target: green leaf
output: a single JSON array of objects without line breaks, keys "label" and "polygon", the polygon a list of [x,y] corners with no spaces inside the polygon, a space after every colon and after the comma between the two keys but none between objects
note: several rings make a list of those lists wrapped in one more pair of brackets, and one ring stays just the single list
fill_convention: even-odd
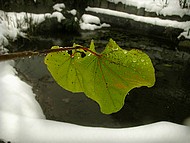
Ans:
[{"label": "green leaf", "polygon": [[102,113],[108,114],[119,111],[123,106],[125,97],[130,90],[136,87],[145,86],[150,87],[154,85],[155,81],[154,69],[151,62],[150,58],[144,53],[138,50],[134,50],[128,51],[122,49],[112,40],[110,40],[105,49],[102,53],[100,57],[92,55],[84,59],[80,64],[78,68],[82,74],[84,69],[89,69],[84,71],[86,76],[82,75],[84,83],[83,85],[85,94],[89,97],[96,101],[100,106]]},{"label": "green leaf", "polygon": [[[110,114],[118,111],[123,107],[125,98],[128,92],[132,89],[137,87],[146,86],[150,87],[154,85],[155,81],[155,76],[154,69],[152,63],[150,59],[146,54],[141,51],[137,50],[131,50],[129,51],[121,49],[111,38],[105,49],[101,54],[96,54],[93,41],[91,42],[90,49],[92,52],[88,51],[86,53],[84,49],[80,49],[80,52],[85,52],[86,56],[82,58],[81,55],[77,52],[73,56],[67,55],[67,59],[63,53],[58,53],[48,54],[45,61],[51,73],[57,82],[64,88],[68,90],[74,92],[78,92],[73,89],[80,89],[78,91],[83,92],[90,98],[96,101],[99,105],[102,112],[106,114]],[[75,72],[67,72],[69,67],[69,71],[73,70]],[[55,70],[55,65],[59,65]],[[75,83],[73,84],[70,83],[70,80]],[[55,78],[56,73],[58,78]],[[57,71],[61,71],[58,74]]]},{"label": "green leaf", "polygon": [[[45,64],[47,64],[48,69],[55,80],[60,86],[67,90],[74,92],[83,92],[83,86],[81,74],[79,74],[77,69],[76,68],[76,62],[80,61],[81,57],[80,53],[77,53],[73,55],[75,56],[70,55],[68,51],[63,51],[59,52],[53,52],[47,55],[45,59]],[[53,46],[52,49],[55,49],[60,48],[59,46]],[[69,52],[73,52],[75,51],[71,51]]]}]

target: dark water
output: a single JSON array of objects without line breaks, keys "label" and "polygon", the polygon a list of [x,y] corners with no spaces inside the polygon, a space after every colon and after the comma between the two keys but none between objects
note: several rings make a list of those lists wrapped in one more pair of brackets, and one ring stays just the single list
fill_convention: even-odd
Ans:
[{"label": "dark water", "polygon": [[91,39],[94,39],[97,48],[100,52],[111,36],[122,48],[130,49],[131,48],[137,48],[142,50],[148,54],[152,60],[156,71],[156,83],[154,87],[150,88],[144,87],[133,89],[126,98],[125,104],[121,111],[118,112],[111,115],[105,115],[100,112],[98,106],[95,102],[87,98],[83,93],[76,94],[66,91],[56,84],[49,73],[43,61],[45,56],[34,57],[16,60],[16,67],[19,76],[33,87],[33,90],[36,94],[39,102],[47,118],[48,119],[72,123],[89,126],[118,127],[126,127],[146,124],[158,121],[169,121],[181,124],[190,116],[190,61],[189,63],[190,54],[178,50],[174,43],[170,43],[167,41],[160,40],[143,37],[120,31],[101,30],[94,32],[95,31],[83,32],[79,36],[68,35],[58,36],[53,38],[41,37],[33,38],[33,41],[24,42],[17,47],[17,50],[29,49],[36,50],[49,49],[52,45],[71,46],[74,42],[85,46],[89,45]]}]

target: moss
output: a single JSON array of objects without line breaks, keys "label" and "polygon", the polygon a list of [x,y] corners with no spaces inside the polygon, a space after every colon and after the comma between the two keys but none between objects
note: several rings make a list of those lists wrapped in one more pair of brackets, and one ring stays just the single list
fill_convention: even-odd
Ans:
[{"label": "moss", "polygon": [[179,50],[186,51],[190,51],[190,40],[183,40],[185,41],[180,41],[178,47],[179,45]]}]

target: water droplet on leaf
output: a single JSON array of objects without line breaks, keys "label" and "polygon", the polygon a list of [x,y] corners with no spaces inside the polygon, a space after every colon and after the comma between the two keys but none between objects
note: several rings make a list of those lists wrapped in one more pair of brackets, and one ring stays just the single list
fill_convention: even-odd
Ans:
[{"label": "water droplet on leaf", "polygon": [[133,59],[134,64],[136,62],[138,61],[135,59]]}]

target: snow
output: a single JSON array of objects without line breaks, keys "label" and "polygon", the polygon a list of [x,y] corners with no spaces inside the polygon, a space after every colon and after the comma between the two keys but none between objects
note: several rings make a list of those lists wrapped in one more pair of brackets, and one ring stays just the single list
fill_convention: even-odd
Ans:
[{"label": "snow", "polygon": [[83,22],[87,24],[88,23],[100,24],[100,19],[98,17],[91,15],[87,14],[83,14],[81,18]]},{"label": "snow", "polygon": [[108,9],[98,8],[93,8],[90,7],[86,8],[86,11],[90,11],[98,13],[101,13],[114,16],[126,18],[141,22],[147,23],[155,25],[163,26],[167,27],[171,27],[183,29],[189,28],[190,24],[190,21],[184,22],[180,22],[172,20],[164,20],[159,18],[149,17],[139,16],[132,14],[130,14],[123,12],[116,11]]},{"label": "snow", "polygon": [[[52,13],[53,14],[48,13],[42,14],[37,14],[22,12],[18,13],[14,12],[5,12],[0,10],[0,18],[1,16],[0,22],[1,26],[2,24],[6,30],[3,31],[7,31],[10,28],[15,28],[10,31],[10,32],[15,34],[15,38],[18,33],[21,36],[26,36],[22,31],[26,31],[31,25],[35,26],[49,18],[56,17],[58,21],[58,22],[62,22],[60,21],[65,19],[65,18],[62,13],[58,12],[57,11]],[[1,29],[3,26],[0,27]]]},{"label": "snow", "polygon": [[5,118],[0,118],[0,124],[2,125],[0,128],[4,131],[0,133],[0,139],[2,136],[4,140],[22,143],[29,143],[36,142],[34,143],[49,142],[74,143],[127,143],[184,143],[189,143],[190,137],[190,128],[185,126],[175,124],[167,122],[160,122],[152,124],[141,126],[129,128],[114,129],[110,128],[90,127],[81,126],[67,123],[63,123],[54,121],[38,119],[23,117],[17,115],[4,112],[0,112],[0,114]]},{"label": "snow", "polygon": [[[0,62],[0,68],[1,66],[0,73],[0,111],[2,111],[16,114],[17,115],[28,117],[37,118],[45,118],[45,116],[44,116],[41,108],[35,99],[35,95],[32,91],[32,87],[28,85],[22,81],[18,78],[17,73],[13,67],[14,65],[14,61],[10,61],[6,62]],[[26,33],[21,32],[26,30],[32,25],[36,25],[44,21],[46,18],[57,17],[58,21],[60,21],[64,18],[62,14],[58,12],[55,12],[51,14],[48,13],[44,14],[36,14],[21,12],[22,13],[8,12],[0,11],[0,17],[1,15],[0,24],[0,54],[7,54],[5,53],[9,51],[8,50],[2,47],[9,45],[9,40],[15,41],[18,36],[21,36],[26,37]],[[0,119],[2,117],[1,113],[0,115]]]},{"label": "snow", "polygon": [[[1,66],[0,73],[0,111],[3,112],[7,112],[22,116],[28,117],[39,118],[45,118],[45,116],[44,116],[41,108],[35,99],[35,96],[32,91],[32,87],[28,85],[19,79],[16,75],[17,73],[13,67],[14,65],[14,61],[8,61],[4,62],[0,62],[0,68]],[[16,40],[17,36],[25,36],[25,34],[24,33],[20,31],[22,25],[19,25],[19,22],[21,22],[21,19],[24,18],[26,13],[6,13],[2,11],[0,11],[1,18],[0,21],[0,54],[5,54],[9,51],[8,50],[2,47],[9,45],[9,40]],[[4,118],[3,117],[0,113],[0,118]],[[24,26],[24,30],[25,28],[25,24],[23,24]],[[36,20],[38,19],[34,19],[34,21]]]},{"label": "snow", "polygon": [[63,15],[62,13],[58,12],[53,12],[51,16],[52,17],[56,17],[58,22],[60,22],[65,19],[66,19]]},{"label": "snow", "polygon": [[110,27],[110,25],[105,23],[102,24],[98,26],[99,25],[92,24],[86,23],[88,24],[82,23],[80,23],[80,28],[83,30],[93,30],[100,29],[104,27]]},{"label": "snow", "polygon": [[25,34],[21,32],[20,33],[17,27],[18,27],[17,24],[19,23],[13,22],[14,19],[10,17],[4,12],[0,10],[0,18],[1,16],[0,23],[0,46],[3,45],[5,46],[8,45],[8,41],[7,38],[10,37],[14,40],[15,40],[18,35],[23,36],[25,36]]},{"label": "snow", "polygon": [[57,5],[56,3],[53,7],[54,10],[57,11],[61,12],[65,7],[65,4],[63,3],[58,3]]},{"label": "snow", "polygon": [[87,14],[83,14],[80,21],[80,28],[84,30],[91,30],[100,29],[104,27],[110,27],[110,25],[105,23],[101,24],[100,19],[98,17],[91,15]]},{"label": "snow", "polygon": [[[11,28],[15,28],[13,29],[15,34],[21,34],[22,36],[26,35],[20,31],[25,31],[26,30],[32,25],[34,26],[44,21],[45,21],[46,18],[50,18],[51,14],[48,13],[44,14],[37,14],[22,12],[18,13],[14,12],[8,12],[0,11],[0,15],[1,17],[0,22],[4,24],[8,29]],[[13,32],[12,30],[11,33]],[[19,30],[20,32],[18,33]]]},{"label": "snow", "polygon": [[[14,61],[7,61],[5,62],[0,62],[0,139],[1,139],[15,143],[29,143],[36,142],[34,143],[50,142],[73,143],[123,143],[180,143],[189,143],[190,139],[190,127],[171,123],[169,122],[159,122],[152,124],[142,126],[118,129],[93,127],[87,127],[66,123],[54,121],[46,120],[42,110],[36,99],[31,86],[20,80],[14,67]],[[27,36],[22,31],[27,30],[31,24],[38,24],[44,21],[46,18],[57,17],[58,21],[64,19],[64,16],[58,12],[42,14],[18,13],[0,11],[0,54],[4,54],[9,51],[3,47],[9,44],[9,40],[15,40],[19,36]],[[189,22],[180,23],[176,21],[160,21],[160,19],[143,19],[143,17],[136,17],[133,15],[128,15],[121,13],[116,13],[112,11],[106,11],[103,9],[88,8],[87,10],[94,10],[98,12],[103,12],[116,15],[134,19],[134,20],[148,22],[165,26],[175,26],[179,28],[186,29]],[[91,29],[93,30],[105,26],[107,24],[101,24],[99,18],[86,14],[82,16],[80,24],[85,29]],[[189,125],[189,118],[185,122]],[[26,22],[30,22],[30,25]]]},{"label": "snow", "polygon": [[[35,96],[32,91],[32,87],[28,85],[24,82],[19,79],[16,75],[17,74],[14,68],[13,67],[14,63],[13,61],[10,61],[6,62],[1,62],[0,65],[1,69],[0,74],[0,111],[3,111],[11,113],[22,116],[37,118],[45,118],[41,109],[41,108],[35,99]],[[0,115],[0,119],[2,117],[1,113]]]},{"label": "snow", "polygon": [[[158,18],[152,17],[137,16],[137,15],[125,13],[126,12],[121,12],[113,10],[100,8],[92,7],[88,7],[87,6],[86,11],[88,11],[104,14],[111,15],[113,16],[126,18],[131,19],[135,21],[137,21],[147,23],[154,25],[166,27],[170,27],[182,29],[185,31],[188,31],[190,27],[190,21],[181,22],[172,20],[166,20]],[[188,37],[188,35],[185,35],[185,32],[184,35],[187,39]]]},{"label": "snow", "polygon": [[74,9],[71,10],[66,12],[70,13],[75,16],[77,13],[78,12]]},{"label": "snow", "polygon": [[179,35],[178,38],[185,37],[186,39],[190,39],[190,29],[188,29],[186,30]]},{"label": "snow", "polygon": [[116,4],[120,2],[126,5],[134,6],[138,8],[145,8],[146,11],[151,12],[155,12],[159,15],[164,15],[164,16],[168,15],[169,16],[173,15],[177,15],[181,17],[183,17],[185,15],[190,15],[190,10],[186,9],[182,9],[179,4],[179,0],[108,0],[106,1],[112,2]]}]

